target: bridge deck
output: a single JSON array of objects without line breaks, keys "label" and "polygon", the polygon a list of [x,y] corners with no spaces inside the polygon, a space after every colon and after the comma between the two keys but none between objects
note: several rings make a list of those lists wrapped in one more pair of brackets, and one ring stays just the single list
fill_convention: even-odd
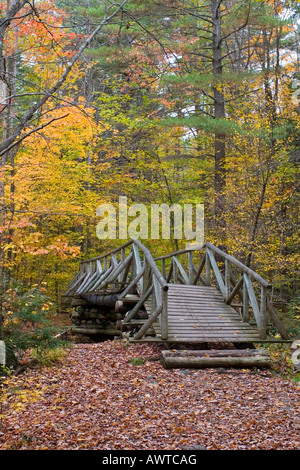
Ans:
[{"label": "bridge deck", "polygon": [[[260,340],[257,329],[252,326],[248,323],[243,322],[238,312],[232,307],[225,303],[220,292],[216,288],[212,287],[172,284],[168,284],[168,341],[175,342],[256,342]],[[157,321],[153,326],[156,333],[156,342],[160,337],[160,327]]]}]

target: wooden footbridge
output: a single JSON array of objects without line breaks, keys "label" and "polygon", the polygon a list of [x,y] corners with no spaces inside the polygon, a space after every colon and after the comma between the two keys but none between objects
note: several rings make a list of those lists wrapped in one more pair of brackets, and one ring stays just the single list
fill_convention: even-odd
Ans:
[{"label": "wooden footbridge", "polygon": [[272,341],[279,342],[287,339],[285,328],[277,316],[270,299],[268,282],[248,267],[210,243],[175,252],[154,259],[148,249],[138,239],[133,239],[109,253],[81,262],[79,271],[69,284],[65,296],[70,297],[75,310],[72,319],[74,332],[86,334],[125,335],[133,342],[194,343],[229,343],[252,344]]}]

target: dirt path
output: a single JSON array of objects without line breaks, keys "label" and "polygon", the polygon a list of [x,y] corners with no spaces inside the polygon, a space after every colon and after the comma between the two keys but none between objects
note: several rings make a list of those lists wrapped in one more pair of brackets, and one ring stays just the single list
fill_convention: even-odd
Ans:
[{"label": "dirt path", "polygon": [[[291,450],[300,448],[300,389],[289,382],[274,376],[268,371],[234,370],[164,370],[158,361],[146,360],[151,356],[156,356],[159,350],[154,346],[136,344],[125,348],[123,343],[110,341],[96,344],[76,344],[59,365],[49,368],[27,370],[25,374],[16,378],[19,387],[31,393],[40,392],[40,397],[34,402],[33,397],[12,395],[2,409],[6,414],[0,432],[0,450],[24,449],[71,450],[76,449],[131,450],[180,450],[199,444],[209,450],[268,449]],[[140,364],[141,360],[132,361],[137,358],[144,358],[144,363]],[[23,410],[20,406],[25,401]]]}]

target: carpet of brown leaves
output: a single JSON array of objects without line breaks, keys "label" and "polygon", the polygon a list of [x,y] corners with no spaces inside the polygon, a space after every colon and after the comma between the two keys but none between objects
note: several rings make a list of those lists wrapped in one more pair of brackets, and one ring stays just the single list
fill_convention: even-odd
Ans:
[{"label": "carpet of brown leaves", "polygon": [[[23,405],[17,404],[22,398],[20,394],[11,395],[3,406],[4,417],[0,431],[0,450],[19,450],[73,450],[77,449],[96,450],[176,450],[189,448],[199,444],[210,450],[266,450],[270,449],[285,450],[300,449],[300,389],[288,381],[265,371],[211,369],[199,370],[178,369],[174,370],[165,370],[158,361],[148,359],[159,354],[158,346],[138,344],[127,346],[117,340],[94,344],[76,344],[57,366],[28,370],[16,378],[16,388],[39,392],[37,400],[23,396]],[[134,364],[133,358],[145,358],[142,364]]]}]

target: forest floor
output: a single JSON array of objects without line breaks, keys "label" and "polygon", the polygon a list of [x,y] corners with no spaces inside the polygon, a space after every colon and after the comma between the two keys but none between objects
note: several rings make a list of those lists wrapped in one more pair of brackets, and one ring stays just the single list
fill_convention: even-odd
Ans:
[{"label": "forest floor", "polygon": [[2,416],[0,434],[0,450],[179,450],[202,446],[208,450],[291,450],[300,449],[300,387],[276,374],[272,370],[230,369],[164,369],[158,360],[161,346],[145,344],[128,345],[121,341],[106,341],[92,344],[79,343],[72,345],[63,359],[54,366],[29,368],[12,379],[14,384],[2,406]]}]

